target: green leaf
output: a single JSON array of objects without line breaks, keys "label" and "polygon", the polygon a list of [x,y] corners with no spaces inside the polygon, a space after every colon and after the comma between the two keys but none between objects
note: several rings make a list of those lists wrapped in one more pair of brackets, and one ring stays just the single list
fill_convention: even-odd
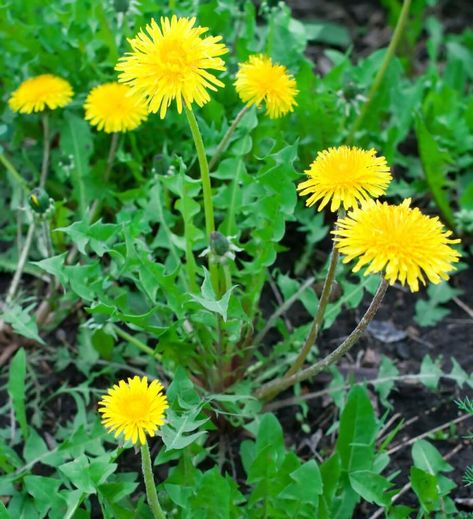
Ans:
[{"label": "green leaf", "polygon": [[208,422],[209,418],[198,418],[200,411],[200,406],[180,414],[171,409],[167,410],[167,424],[161,430],[162,438],[167,451],[183,449],[208,433],[206,430],[197,430],[203,425]]},{"label": "green leaf", "polygon": [[418,497],[424,511],[429,512],[436,510],[439,499],[439,491],[436,477],[425,471],[413,466],[410,471],[410,479],[412,488]]},{"label": "green leaf", "polygon": [[453,467],[444,460],[440,452],[431,444],[427,441],[422,439],[415,442],[412,448],[412,456],[415,466],[433,475],[435,475],[441,472],[453,471]]},{"label": "green leaf", "polygon": [[454,218],[447,191],[446,180],[446,167],[452,160],[448,153],[440,149],[438,142],[428,130],[422,117],[417,117],[415,127],[418,143],[421,162],[429,186],[435,201],[449,226],[454,228]]},{"label": "green leaf", "polygon": [[93,150],[92,137],[90,126],[83,118],[67,110],[64,114],[65,124],[61,134],[60,145],[63,152],[72,159],[71,170],[71,178],[74,189],[74,195],[79,205],[81,217],[85,218],[87,211],[87,206],[90,201],[90,195],[88,185],[90,174],[89,160]]},{"label": "green leaf", "polygon": [[389,511],[387,515],[387,519],[408,519],[415,510],[407,506],[401,505],[397,505],[399,506],[395,506],[391,509]]},{"label": "green leaf", "polygon": [[372,471],[359,471],[350,473],[349,477],[352,488],[365,500],[370,503],[375,503],[380,506],[388,506],[391,502],[391,497],[393,493],[387,493],[388,489],[392,487],[392,483],[382,476]]},{"label": "green leaf", "polygon": [[48,511],[64,504],[62,497],[58,494],[58,490],[61,484],[61,481],[52,477],[46,477],[33,475],[29,475],[24,478],[25,489],[34,499],[34,503],[39,513],[40,518],[45,517]]},{"label": "green leaf", "polygon": [[304,23],[307,39],[310,41],[320,42],[329,46],[348,47],[351,43],[350,35],[347,29],[343,26],[335,23],[324,21],[323,23],[315,22]]},{"label": "green leaf", "polygon": [[453,356],[451,359],[452,364],[452,368],[450,373],[450,377],[454,379],[461,389],[464,385],[466,382],[473,389],[473,375],[468,375]]},{"label": "green leaf", "polygon": [[76,488],[87,494],[95,493],[95,486],[90,473],[89,459],[83,454],[72,461],[64,464],[58,467],[59,471],[63,473],[71,482]]},{"label": "green leaf", "polygon": [[12,326],[16,332],[23,336],[36,341],[41,344],[45,344],[39,335],[37,324],[31,312],[36,304],[32,304],[25,308],[23,308],[17,304],[10,304],[1,314],[1,318]]},{"label": "green leaf", "polygon": [[348,473],[371,469],[374,455],[374,444],[377,428],[373,408],[365,388],[361,386],[354,386],[351,390],[348,396],[347,402],[341,416],[340,421],[339,434],[336,445],[336,451],[340,456],[342,470],[347,471]]},{"label": "green leaf", "polygon": [[318,497],[323,491],[323,485],[320,471],[318,466],[314,460],[309,460],[289,475],[294,482],[287,486],[279,496],[286,499],[295,500],[304,503],[312,503],[315,507],[318,503]]},{"label": "green leaf", "polygon": [[[385,378],[396,377],[399,375],[399,371],[395,365],[387,356],[383,355],[381,361],[378,376],[379,379]],[[388,380],[383,382],[375,384],[375,388],[379,396],[381,403],[387,408],[392,408],[392,405],[387,399],[391,391],[395,384],[394,380]]]},{"label": "green leaf", "polygon": [[218,468],[214,467],[203,474],[195,488],[195,495],[190,499],[188,507],[194,517],[210,519],[214,517],[217,509],[220,518],[229,518],[238,517],[240,512],[235,503],[242,500],[242,496],[238,490],[236,483],[229,477],[225,477],[220,474]]},{"label": "green leaf", "polygon": [[341,473],[340,458],[338,454],[335,454],[325,461],[320,468],[323,485],[323,493],[321,497],[319,513],[319,519],[331,519],[332,515],[331,512],[335,494],[337,489]]},{"label": "green leaf", "polygon": [[26,355],[24,349],[20,348],[15,355],[10,364],[8,383],[7,387],[9,396],[12,401],[13,409],[15,413],[16,420],[18,421],[24,440],[28,437],[29,431],[26,416],[25,402],[26,390],[25,382],[26,372]]},{"label": "green leaf", "polygon": [[440,377],[444,374],[439,365],[441,361],[438,359],[434,362],[430,356],[431,355],[426,355],[422,362],[420,371],[421,379],[424,385],[430,389],[434,390],[437,388]]},{"label": "green leaf", "polygon": [[11,517],[2,501],[0,501],[0,519],[11,519]]},{"label": "green leaf", "polygon": [[120,225],[104,223],[100,220],[91,224],[84,220],[74,223],[67,227],[61,227],[56,229],[56,231],[61,231],[68,235],[76,246],[81,254],[85,255],[87,244],[101,258],[111,247],[113,241],[120,229]]},{"label": "green leaf", "polygon": [[441,283],[436,285],[432,284],[427,288],[428,300],[420,299],[416,302],[415,311],[415,319],[418,324],[422,326],[431,326],[436,324],[441,321],[444,317],[450,313],[450,310],[441,306],[441,304],[448,302],[454,297],[462,293],[461,290],[453,288],[446,282]]},{"label": "green leaf", "polygon": [[204,268],[204,280],[201,289],[202,297],[197,295],[191,294],[192,299],[211,312],[221,315],[225,322],[227,319],[227,312],[231,294],[236,287],[236,286],[231,287],[222,297],[221,299],[217,299],[211,283],[209,272]]},{"label": "green leaf", "polygon": [[65,252],[59,255],[49,257],[39,261],[31,262],[43,270],[56,277],[64,287],[67,283],[67,277],[64,270],[64,264],[68,254],[69,253]]}]

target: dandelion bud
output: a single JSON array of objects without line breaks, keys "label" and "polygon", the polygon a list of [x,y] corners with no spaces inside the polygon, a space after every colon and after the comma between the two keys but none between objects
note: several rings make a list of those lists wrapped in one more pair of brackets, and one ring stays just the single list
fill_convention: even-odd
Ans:
[{"label": "dandelion bud", "polygon": [[225,255],[230,249],[230,244],[228,240],[224,235],[217,231],[211,233],[210,238],[210,247],[213,254],[220,257]]},{"label": "dandelion bud", "polygon": [[51,201],[49,196],[45,190],[40,188],[33,189],[28,198],[29,204],[35,213],[39,214],[43,214],[47,212],[51,205]]},{"label": "dandelion bud", "polygon": [[129,1],[127,0],[114,0],[114,6],[116,11],[119,12],[125,13],[128,11],[129,7]]}]

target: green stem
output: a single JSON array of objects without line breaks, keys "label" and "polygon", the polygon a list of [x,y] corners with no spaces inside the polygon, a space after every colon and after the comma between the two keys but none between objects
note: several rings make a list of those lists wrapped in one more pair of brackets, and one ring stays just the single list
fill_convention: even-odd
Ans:
[{"label": "green stem", "polygon": [[246,104],[239,112],[230,126],[227,130],[224,136],[221,141],[217,147],[215,152],[209,163],[209,170],[212,170],[215,165],[218,161],[221,155],[225,150],[232,135],[234,131],[243,117],[249,109],[250,105]]},{"label": "green stem", "polygon": [[[118,147],[119,133],[115,131],[112,135],[106,166],[103,178],[103,182],[104,188],[108,181],[115,158]],[[90,224],[94,222],[97,217],[99,216],[102,204],[102,201],[96,200],[92,206],[89,211],[88,220]]]},{"label": "green stem", "polygon": [[0,153],[0,162],[3,164],[5,168],[11,175],[22,187],[25,193],[29,193],[29,189],[28,184],[17,170],[13,165],[7,158],[3,153]]},{"label": "green stem", "polygon": [[320,300],[316,314],[309,333],[301,350],[290,368],[284,377],[290,377],[300,369],[316,340],[322,325],[325,312],[329,300],[332,287],[334,280],[339,254],[338,250],[333,242],[329,266],[324,283]]},{"label": "green stem", "polygon": [[239,189],[240,177],[243,166],[243,160],[240,159],[237,164],[234,177],[232,183],[230,203],[227,214],[226,220],[225,231],[224,233],[227,237],[231,235],[233,230],[236,225],[234,221],[235,215],[235,210],[237,195]]},{"label": "green stem", "polygon": [[[207,242],[209,241],[211,235],[215,230],[211,185],[208,162],[206,156],[205,149],[202,138],[195,115],[191,109],[185,108],[187,118],[191,131],[197,153],[200,169],[203,193],[205,221]],[[213,262],[211,253],[208,255],[209,263],[209,268],[211,280],[215,293],[219,294],[218,274],[217,265]]]},{"label": "green stem", "polygon": [[378,288],[369,307],[362,318],[353,331],[348,337],[340,346],[324,358],[313,365],[288,377],[282,377],[266,384],[256,391],[255,396],[260,399],[265,400],[271,399],[282,391],[297,383],[301,382],[316,375],[338,361],[348,352],[359,339],[365,331],[368,325],[374,317],[382,301],[388,286],[388,282],[382,277]]},{"label": "green stem", "polygon": [[48,257],[50,258],[54,255],[54,251],[53,246],[51,234],[51,229],[49,220],[45,220],[43,223],[43,230],[46,247]]},{"label": "green stem", "polygon": [[165,519],[165,515],[160,505],[153,476],[151,460],[148,444],[146,442],[141,446],[142,468],[148,503],[152,512],[154,519]]},{"label": "green stem", "polygon": [[229,291],[231,289],[232,283],[232,278],[230,268],[228,264],[224,262],[223,266],[223,270],[224,280],[223,279],[224,291],[225,293]]},{"label": "green stem", "polygon": [[48,172],[50,149],[49,124],[47,111],[45,111],[42,116],[43,136],[43,156],[40,180],[39,187],[44,188],[46,181]]},{"label": "green stem", "polygon": [[182,174],[181,178],[182,202],[182,207],[184,226],[185,249],[186,265],[187,276],[191,292],[196,293],[198,290],[198,286],[196,280],[196,263],[193,252],[193,245],[190,232],[193,226],[192,221],[192,217],[190,216],[189,205],[190,200],[184,175]]},{"label": "green stem", "polygon": [[160,355],[151,348],[141,341],[134,336],[125,331],[116,325],[113,325],[113,331],[119,336],[142,351],[154,358],[160,358]]},{"label": "green stem", "polygon": [[383,80],[389,65],[396,52],[403,31],[407,21],[411,2],[411,0],[404,0],[403,4],[394,32],[383,61],[374,79],[367,96],[367,100],[354,122],[350,132],[347,138],[348,145],[352,142],[357,131],[360,127]]},{"label": "green stem", "polygon": [[32,242],[36,225],[34,219],[30,224],[28,231],[18,262],[15,273],[7,293],[5,301],[7,305],[12,301],[15,295],[19,285]]}]

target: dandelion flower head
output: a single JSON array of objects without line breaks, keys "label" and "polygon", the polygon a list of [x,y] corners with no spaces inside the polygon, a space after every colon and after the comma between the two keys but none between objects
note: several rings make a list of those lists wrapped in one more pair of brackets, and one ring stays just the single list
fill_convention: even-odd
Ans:
[{"label": "dandelion flower head", "polygon": [[85,111],[85,118],[100,131],[102,130],[107,133],[131,131],[138,127],[146,118],[148,113],[146,104],[142,97],[133,94],[127,86],[116,82],[111,82],[97,86],[91,90],[87,97],[84,105]]},{"label": "dandelion flower head", "polygon": [[154,19],[146,26],[145,31],[141,30],[135,38],[129,40],[132,50],[119,60],[115,70],[120,72],[119,81],[130,86],[133,92],[147,100],[149,112],[154,113],[159,111],[160,117],[164,118],[171,101],[175,100],[178,112],[182,112],[183,105],[190,109],[193,102],[201,107],[211,99],[207,90],[215,91],[224,85],[208,69],[222,71],[226,68],[221,56],[229,51],[220,41],[222,36],[211,36],[201,37],[208,29],[204,27],[194,27],[195,18],[161,17],[159,26]]},{"label": "dandelion flower head", "polygon": [[102,422],[109,431],[114,432],[115,438],[123,433],[125,440],[130,440],[134,444],[145,444],[147,435],[154,436],[159,427],[163,425],[165,421],[164,413],[168,406],[167,398],[163,393],[163,387],[158,380],[154,380],[148,385],[147,377],[140,378],[136,376],[126,381],[122,380],[111,388],[99,403],[99,411],[102,415]]},{"label": "dandelion flower head", "polygon": [[26,80],[13,92],[8,102],[11,109],[16,112],[29,114],[33,112],[41,112],[48,108],[52,110],[63,107],[69,103],[73,95],[73,90],[70,84],[65,80],[59,77],[49,74],[43,74]]},{"label": "dandelion flower head", "polygon": [[413,293],[419,290],[419,282],[426,284],[426,278],[435,284],[447,279],[449,271],[454,270],[453,263],[458,262],[460,254],[450,246],[461,241],[450,238],[452,232],[445,230],[438,218],[424,215],[419,209],[410,207],[411,199],[405,199],[401,205],[391,205],[370,200],[349,212],[346,217],[338,221],[338,228],[333,232],[338,250],[345,255],[344,264],[357,258],[357,263],[353,270],[355,273],[368,264],[365,275],[383,271],[386,279],[391,285],[398,281],[403,285],[407,283]]},{"label": "dandelion flower head", "polygon": [[270,57],[263,55],[252,55],[247,62],[240,64],[239,69],[236,76],[235,87],[242,101],[247,104],[260,106],[264,102],[266,105],[267,113],[270,118],[278,118],[292,111],[297,104],[295,98],[298,92],[296,86],[296,82],[292,75],[288,73],[286,67],[273,63]]},{"label": "dandelion flower head", "polygon": [[330,201],[330,211],[337,211],[341,205],[346,209],[357,206],[359,202],[380,196],[385,193],[392,178],[386,159],[382,156],[377,157],[375,149],[365,150],[355,147],[341,146],[336,148],[332,147],[318,153],[316,158],[306,172],[308,179],[297,186],[301,196],[310,195],[306,201],[307,207],[318,203],[318,211],[322,210]]}]

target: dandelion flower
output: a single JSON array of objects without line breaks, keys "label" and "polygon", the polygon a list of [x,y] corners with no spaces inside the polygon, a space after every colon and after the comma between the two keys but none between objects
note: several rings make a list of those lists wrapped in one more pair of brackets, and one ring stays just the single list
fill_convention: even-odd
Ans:
[{"label": "dandelion flower", "polygon": [[408,284],[413,293],[419,290],[419,280],[425,285],[425,276],[434,284],[449,278],[447,273],[454,269],[453,263],[458,262],[460,254],[449,245],[461,242],[460,240],[450,239],[451,231],[446,231],[437,217],[429,217],[421,213],[419,209],[410,207],[411,199],[407,199],[398,206],[371,200],[349,212],[346,217],[338,221],[338,228],[333,232],[338,249],[345,255],[344,264],[358,257],[354,272],[368,264],[365,275],[384,271],[386,280],[392,285],[396,281]]},{"label": "dandelion flower", "polygon": [[100,131],[103,130],[107,133],[122,132],[133,130],[138,127],[147,116],[147,106],[143,99],[130,91],[129,87],[115,82],[111,82],[94,87],[87,97],[84,105],[85,111],[85,118]]},{"label": "dandelion flower", "polygon": [[375,149],[365,150],[356,147],[340,146],[319,152],[316,158],[306,173],[309,178],[297,186],[301,196],[311,194],[306,202],[306,206],[311,206],[320,201],[317,211],[321,211],[331,199],[330,211],[337,211],[342,204],[345,209],[353,208],[361,201],[377,197],[384,194],[391,179],[390,170],[383,156],[377,157]]},{"label": "dandelion flower", "polygon": [[209,29],[205,27],[194,27],[195,18],[161,17],[159,26],[153,18],[145,31],[141,30],[135,38],[128,40],[133,50],[119,60],[115,70],[120,72],[119,81],[130,86],[134,93],[146,99],[149,112],[154,113],[158,112],[163,119],[171,102],[175,99],[178,112],[181,113],[183,105],[190,109],[193,102],[201,107],[211,99],[206,89],[215,91],[224,84],[208,71],[208,69],[223,71],[226,67],[220,56],[227,53],[227,48],[220,42],[221,36],[200,37]]},{"label": "dandelion flower", "polygon": [[296,88],[296,83],[292,75],[288,73],[286,67],[273,63],[270,57],[262,55],[252,55],[247,62],[240,64],[239,70],[236,76],[235,87],[242,101],[247,104],[260,106],[262,102],[266,103],[267,114],[271,118],[278,118],[293,110],[296,105],[295,97],[299,91]]},{"label": "dandelion flower", "polygon": [[139,443],[143,445],[146,441],[146,434],[154,436],[159,426],[164,424],[164,412],[168,407],[167,397],[162,393],[163,387],[159,381],[154,380],[148,385],[147,377],[142,378],[135,376],[126,382],[122,380],[111,388],[99,403],[99,411],[102,415],[102,422],[107,429],[114,433],[117,438],[122,432],[126,440],[131,440],[133,444]]},{"label": "dandelion flower", "polygon": [[23,113],[41,112],[48,108],[52,110],[63,107],[69,103],[73,95],[73,91],[71,85],[65,80],[59,77],[49,74],[44,74],[25,80],[12,94],[8,102],[11,109],[16,112]]}]

